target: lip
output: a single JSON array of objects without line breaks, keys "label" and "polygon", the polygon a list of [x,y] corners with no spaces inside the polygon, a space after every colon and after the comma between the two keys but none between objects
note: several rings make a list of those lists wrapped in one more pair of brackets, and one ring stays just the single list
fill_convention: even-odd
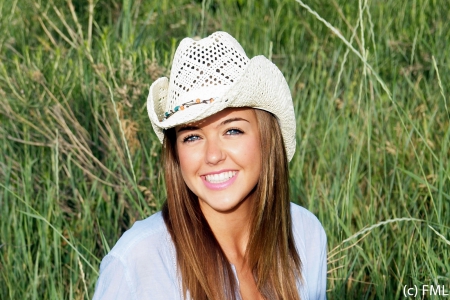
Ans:
[{"label": "lip", "polygon": [[[215,190],[221,190],[225,189],[234,183],[239,173],[239,171],[235,170],[221,170],[221,171],[206,173],[200,176],[203,182],[208,189]],[[227,172],[229,171],[236,171],[236,174],[228,180],[224,182],[218,183],[212,183],[207,181],[206,179],[206,175],[210,175],[224,173],[222,172]]]}]

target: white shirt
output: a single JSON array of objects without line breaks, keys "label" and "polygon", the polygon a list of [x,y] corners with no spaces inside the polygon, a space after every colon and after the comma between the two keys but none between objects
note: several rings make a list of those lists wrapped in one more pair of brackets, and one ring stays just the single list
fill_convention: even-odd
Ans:
[{"label": "white shirt", "polygon": [[[160,300],[184,300],[177,268],[175,248],[160,211],[144,220],[136,222],[118,241],[108,255],[103,258],[100,268],[100,276],[97,282],[94,296],[94,300],[107,299],[127,299],[139,300],[143,299]],[[298,283],[300,295],[302,300],[326,299],[327,244],[325,232],[319,220],[310,212],[301,206],[291,203],[291,214],[295,244],[302,263],[302,273],[303,281]]]}]

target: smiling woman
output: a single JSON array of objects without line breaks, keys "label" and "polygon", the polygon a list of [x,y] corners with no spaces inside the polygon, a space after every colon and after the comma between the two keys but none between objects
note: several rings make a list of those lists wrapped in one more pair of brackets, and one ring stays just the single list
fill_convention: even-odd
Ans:
[{"label": "smiling woman", "polygon": [[326,299],[326,236],[320,223],[313,214],[289,201],[289,183],[288,162],[295,152],[295,117],[289,89],[283,76],[276,66],[261,55],[249,60],[238,42],[227,33],[218,32],[202,40],[183,39],[175,55],[170,79],[160,78],[152,84],[148,101],[148,113],[154,129],[164,147],[164,162],[167,199],[161,212],[139,222],[123,235],[103,261],[94,299],[209,299],[213,300],[244,299]]}]

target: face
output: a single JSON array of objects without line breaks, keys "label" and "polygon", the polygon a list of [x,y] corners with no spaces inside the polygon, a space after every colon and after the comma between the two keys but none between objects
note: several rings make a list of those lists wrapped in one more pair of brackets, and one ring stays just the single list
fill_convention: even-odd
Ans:
[{"label": "face", "polygon": [[252,192],[259,178],[261,167],[260,135],[254,110],[250,108],[229,108],[200,121],[176,127],[176,144],[182,175],[188,187],[198,198],[203,213],[212,212],[229,212],[237,209],[242,206],[248,205],[252,197]]}]

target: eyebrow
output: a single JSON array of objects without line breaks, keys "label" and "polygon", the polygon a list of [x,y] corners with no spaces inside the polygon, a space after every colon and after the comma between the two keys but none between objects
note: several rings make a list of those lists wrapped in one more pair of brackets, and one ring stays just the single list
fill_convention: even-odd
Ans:
[{"label": "eyebrow", "polygon": [[196,126],[184,126],[180,128],[177,132],[178,133],[184,131],[198,130],[200,128]]},{"label": "eyebrow", "polygon": [[[244,121],[249,123],[249,121],[243,118],[237,117],[235,118],[233,118],[227,119],[220,123],[217,127],[221,126],[237,121]],[[200,128],[197,126],[187,125],[189,126],[184,126],[180,128],[177,132],[178,133],[184,131],[198,130]]]},{"label": "eyebrow", "polygon": [[235,121],[245,121],[249,123],[249,121],[245,119],[238,117],[234,118],[227,119],[220,123],[218,126],[222,126],[223,125],[228,124]]}]

